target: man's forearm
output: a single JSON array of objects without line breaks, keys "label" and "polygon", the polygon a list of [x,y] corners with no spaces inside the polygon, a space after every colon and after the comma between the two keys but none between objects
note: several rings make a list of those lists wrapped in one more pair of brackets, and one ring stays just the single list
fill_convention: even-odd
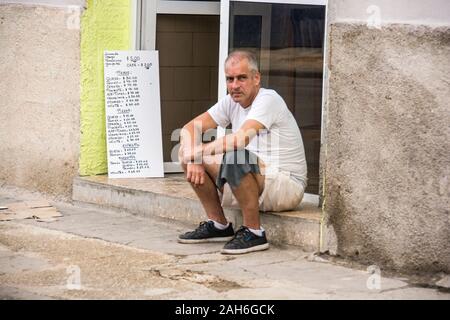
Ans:
[{"label": "man's forearm", "polygon": [[244,149],[248,143],[248,137],[244,134],[239,131],[233,134],[229,134],[215,140],[215,141],[202,145],[202,151],[203,155],[210,155],[221,154],[232,151]]},{"label": "man's forearm", "polygon": [[195,156],[193,155],[200,153],[201,155],[202,141],[202,132],[201,128],[193,122],[190,122],[182,128],[180,136],[180,152],[179,154],[181,162],[186,163],[189,161],[189,159],[185,159],[187,155],[192,155],[190,160],[194,160]]},{"label": "man's forearm", "polygon": [[201,128],[197,128],[194,123],[191,122],[183,128],[181,135],[181,143],[180,154],[182,151],[182,162],[185,163],[193,162],[200,164],[203,162],[203,156],[214,155],[237,150],[241,150],[245,148],[249,142],[256,134],[253,130],[240,130],[232,134],[229,134],[217,139],[214,141],[206,144],[202,144],[202,133]]}]

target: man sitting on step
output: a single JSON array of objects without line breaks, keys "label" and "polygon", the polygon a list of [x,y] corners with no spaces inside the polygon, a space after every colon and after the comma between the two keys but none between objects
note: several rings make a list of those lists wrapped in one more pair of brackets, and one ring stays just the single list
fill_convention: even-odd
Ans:
[{"label": "man sitting on step", "polygon": [[[239,254],[268,249],[269,245],[260,221],[259,211],[283,211],[295,209],[301,203],[306,185],[307,170],[302,138],[296,121],[283,99],[273,90],[260,88],[260,75],[255,55],[245,51],[235,51],[230,54],[225,62],[225,71],[228,95],[204,113],[194,119],[184,126],[181,135],[180,160],[187,178],[200,200],[209,220],[201,223],[196,230],[180,235],[178,241],[182,243],[195,243],[228,241],[221,252],[227,254]],[[244,223],[235,233],[232,224],[225,218],[223,206],[234,206],[241,208]],[[202,143],[202,133],[219,126],[225,128],[231,123],[233,132],[208,143]]]}]

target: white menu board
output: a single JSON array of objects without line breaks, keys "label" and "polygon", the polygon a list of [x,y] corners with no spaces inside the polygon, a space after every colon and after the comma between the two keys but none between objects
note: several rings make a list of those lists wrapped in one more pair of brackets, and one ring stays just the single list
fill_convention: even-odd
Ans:
[{"label": "white menu board", "polygon": [[156,177],[164,177],[160,105],[159,72],[158,51],[104,51],[104,58],[105,99],[108,165],[108,177],[113,178]]}]

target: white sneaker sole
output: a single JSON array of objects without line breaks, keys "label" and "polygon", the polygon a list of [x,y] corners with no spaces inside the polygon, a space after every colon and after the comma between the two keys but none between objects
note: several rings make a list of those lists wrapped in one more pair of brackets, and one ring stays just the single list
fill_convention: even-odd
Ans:
[{"label": "white sneaker sole", "polygon": [[235,236],[231,236],[227,237],[219,237],[203,239],[182,239],[178,238],[178,242],[184,244],[188,244],[205,243],[224,242],[230,241]]},{"label": "white sneaker sole", "polygon": [[265,244],[260,245],[244,249],[222,249],[221,252],[223,254],[243,254],[257,251],[261,251],[269,249],[269,243],[265,243]]}]

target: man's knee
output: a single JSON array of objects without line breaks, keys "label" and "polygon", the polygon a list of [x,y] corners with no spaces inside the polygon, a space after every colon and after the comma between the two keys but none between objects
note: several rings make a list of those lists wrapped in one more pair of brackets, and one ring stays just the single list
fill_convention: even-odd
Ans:
[{"label": "man's knee", "polygon": [[229,165],[257,165],[258,163],[258,159],[256,155],[250,152],[249,152],[245,149],[241,150],[237,150],[226,152],[224,156],[223,163]]},{"label": "man's knee", "polygon": [[254,154],[246,150],[238,150],[225,153],[223,157],[223,162],[219,173],[218,186],[222,187],[224,183],[228,182],[232,189],[239,187],[240,184],[243,177],[250,173],[259,174],[260,172],[258,165],[257,158]]}]

